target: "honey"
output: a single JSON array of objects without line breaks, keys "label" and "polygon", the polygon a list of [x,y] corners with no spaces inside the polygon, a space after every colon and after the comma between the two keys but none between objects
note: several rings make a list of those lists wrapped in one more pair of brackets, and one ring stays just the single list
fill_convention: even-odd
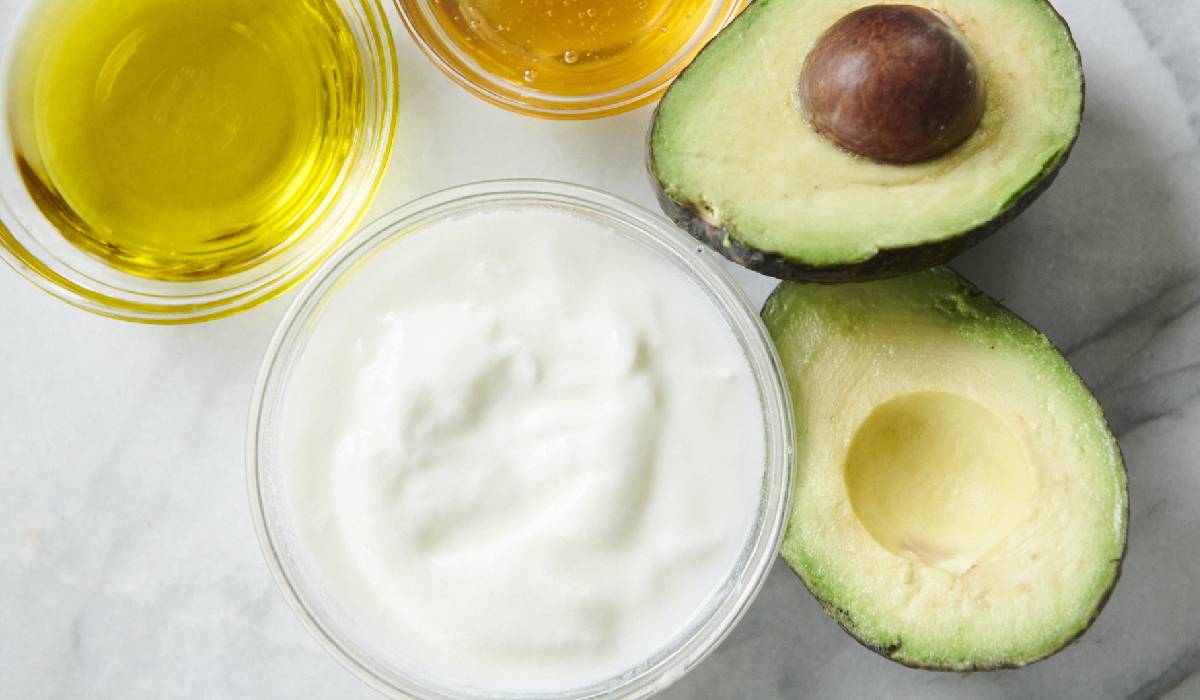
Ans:
[{"label": "honey", "polygon": [[590,95],[623,88],[654,74],[684,47],[702,26],[713,3],[707,0],[430,0],[433,14],[452,42],[485,70],[513,84],[547,94],[563,96]]},{"label": "honey", "polygon": [[15,155],[30,194],[47,218],[76,246],[123,272],[160,280],[201,280],[226,276],[254,266],[289,246],[335,195],[363,110],[363,67],[346,19],[334,0],[57,0],[41,5],[29,19],[15,63],[9,102]]}]

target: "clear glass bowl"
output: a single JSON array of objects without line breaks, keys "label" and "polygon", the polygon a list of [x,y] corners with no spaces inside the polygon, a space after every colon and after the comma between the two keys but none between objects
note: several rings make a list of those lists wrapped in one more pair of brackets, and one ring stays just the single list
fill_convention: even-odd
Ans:
[{"label": "clear glass bowl", "polygon": [[291,305],[273,339],[258,377],[248,430],[247,459],[249,497],[260,541],[273,575],[297,616],[326,650],[360,678],[392,698],[416,697],[449,700],[489,698],[516,699],[509,695],[482,695],[477,691],[447,684],[410,667],[399,667],[354,631],[353,626],[303,563],[285,498],[277,433],[290,372],[299,359],[328,299],[373,253],[395,239],[438,222],[477,213],[518,208],[563,210],[598,222],[650,248],[684,271],[722,314],[744,350],[758,387],[765,429],[766,460],[757,517],[736,564],[720,588],[687,629],[673,639],[664,639],[659,651],[625,673],[601,683],[555,695],[521,696],[546,699],[645,698],[666,687],[703,659],[727,635],[756,596],[776,556],[786,520],[792,481],[793,441],[792,411],[779,359],[757,313],[714,253],[693,241],[662,216],[611,195],[578,186],[545,181],[511,180],[467,185],[432,194],[389,213],[368,226],[321,267]]},{"label": "clear glass bowl", "polygon": [[[152,323],[187,323],[228,316],[278,295],[305,277],[351,233],[369,205],[387,167],[397,115],[397,62],[394,43],[382,0],[337,0],[354,36],[364,70],[363,119],[334,190],[318,210],[299,226],[290,245],[258,264],[238,273],[208,280],[172,282],[149,279],[119,271],[71,244],[31,199],[18,170],[13,147],[10,109],[0,110],[0,258],[27,279],[49,293],[85,310],[119,319]],[[16,44],[27,14],[39,0],[14,0],[0,6],[0,100],[9,101]]]},{"label": "clear glass bowl", "polygon": [[518,84],[488,71],[459,46],[442,27],[430,5],[440,0],[394,0],[404,23],[417,44],[432,62],[455,82],[486,101],[518,113],[550,119],[584,119],[602,117],[627,111],[652,101],[664,91],[672,79],[687,66],[701,49],[748,4],[750,0],[711,0],[705,17],[692,35],[674,54],[665,57],[661,66],[651,74],[619,88],[591,93],[567,96],[556,95]]}]

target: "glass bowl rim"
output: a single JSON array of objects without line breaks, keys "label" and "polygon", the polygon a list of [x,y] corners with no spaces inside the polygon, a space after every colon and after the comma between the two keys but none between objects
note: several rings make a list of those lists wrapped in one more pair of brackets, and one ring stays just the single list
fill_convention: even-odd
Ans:
[{"label": "glass bowl rim", "polygon": [[436,18],[428,11],[427,0],[391,0],[410,36],[429,61],[454,82],[474,95],[492,104],[520,114],[554,120],[592,119],[619,114],[649,103],[662,94],[676,77],[689,66],[698,53],[748,6],[751,0],[711,0],[707,10],[711,15],[655,72],[621,87],[590,94],[562,96],[531,90],[524,90],[460,55],[461,49],[446,40]]},{"label": "glass bowl rim", "polygon": [[[795,455],[795,436],[791,400],[781,362],[758,312],[717,254],[687,236],[665,217],[622,198],[596,189],[559,181],[532,179],[503,179],[460,185],[425,195],[388,212],[361,229],[311,276],[280,320],[260,366],[253,391],[245,445],[247,493],[259,545],[274,580],[296,617],[324,650],[358,678],[390,698],[427,697],[450,700],[462,698],[598,700],[602,698],[646,698],[665,688],[705,659],[736,626],[762,588],[776,558],[790,511]],[[271,453],[266,440],[275,427],[270,412],[286,393],[286,373],[294,364],[323,303],[371,252],[406,234],[464,214],[465,208],[486,206],[488,211],[529,205],[583,208],[588,214],[665,247],[726,318],[752,369],[763,412],[765,455],[759,511],[738,559],[717,593],[683,632],[668,640],[649,659],[621,675],[586,688],[568,689],[565,694],[512,695],[508,694],[455,695],[443,684],[429,696],[429,687],[415,683],[445,680],[400,673],[390,680],[382,669],[344,646],[337,619],[330,623],[315,612],[302,592],[304,575],[297,570],[288,570],[269,520],[262,478],[263,456]],[[281,507],[275,515],[286,518],[288,510]]]},{"label": "glass bowl rim", "polygon": [[[342,181],[324,212],[337,214],[306,231],[304,238],[322,238],[311,250],[253,279],[233,280],[260,268],[257,264],[231,277],[168,283],[179,294],[161,294],[133,289],[137,277],[123,272],[120,277],[132,283],[124,288],[105,283],[97,290],[94,280],[68,265],[63,271],[39,255],[42,250],[30,250],[13,232],[36,239],[36,233],[15,212],[15,205],[25,206],[28,195],[19,201],[8,201],[0,189],[0,260],[25,280],[59,300],[90,313],[122,321],[166,325],[198,323],[234,315],[277,297],[300,283],[353,234],[367,212],[387,172],[399,117],[399,63],[385,0],[333,0],[345,11],[352,7],[362,23],[364,37],[355,36],[355,44],[364,58],[364,70],[378,85],[365,94],[366,109],[358,139],[365,133],[374,138],[358,146],[361,161],[341,174],[343,180],[358,171],[361,181],[351,186]],[[0,50],[0,69],[8,73],[11,54],[17,48],[11,44]],[[9,95],[0,93],[1,126],[7,129],[11,116],[6,105]],[[11,7],[18,15],[36,2]],[[8,84],[10,77],[0,75],[0,84]],[[337,211],[339,201],[348,202],[343,211]],[[269,264],[275,258],[266,258],[262,264]]]}]

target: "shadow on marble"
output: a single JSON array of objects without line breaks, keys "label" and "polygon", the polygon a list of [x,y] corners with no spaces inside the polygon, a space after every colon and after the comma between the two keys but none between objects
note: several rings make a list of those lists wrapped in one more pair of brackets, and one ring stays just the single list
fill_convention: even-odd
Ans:
[{"label": "shadow on marble", "polygon": [[1200,267],[1200,244],[1194,222],[1200,217],[1200,205],[1192,190],[1200,169],[1195,153],[1176,153],[1147,130],[1148,124],[1108,97],[1090,94],[1081,135],[1069,161],[1053,186],[1031,209],[993,237],[955,261],[953,266],[1043,330],[1069,354],[1121,317],[1139,309],[1167,289],[1192,278]]}]

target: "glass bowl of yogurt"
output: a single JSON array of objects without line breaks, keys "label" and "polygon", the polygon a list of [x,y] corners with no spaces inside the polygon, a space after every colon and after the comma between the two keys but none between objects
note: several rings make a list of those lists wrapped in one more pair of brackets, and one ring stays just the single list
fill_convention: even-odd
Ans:
[{"label": "glass bowl of yogurt", "polygon": [[744,614],[771,568],[784,527],[792,477],[792,414],[779,361],[758,314],[716,257],[660,216],[619,198],[579,186],[543,181],[500,181],[453,188],[415,201],[374,221],[322,266],[288,310],[269,348],[256,388],[247,445],[249,492],[261,544],[276,581],[298,617],[325,649],[366,682],[393,698],[644,698],[668,686],[711,652]]}]

